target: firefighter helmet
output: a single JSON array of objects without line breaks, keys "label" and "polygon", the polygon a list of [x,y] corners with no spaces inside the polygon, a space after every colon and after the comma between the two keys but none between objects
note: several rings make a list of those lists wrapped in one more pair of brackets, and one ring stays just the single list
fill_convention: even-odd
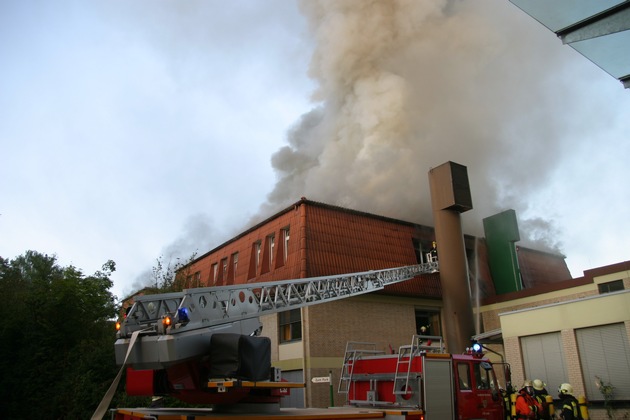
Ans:
[{"label": "firefighter helmet", "polygon": [[562,384],[561,384],[558,390],[559,394],[565,394],[572,395],[573,393],[573,387],[568,383],[564,383]]},{"label": "firefighter helmet", "polygon": [[535,379],[532,383],[533,383],[533,388],[538,391],[539,391],[543,390],[546,386],[546,385],[543,381],[539,379]]},{"label": "firefighter helmet", "polygon": [[521,389],[531,396],[535,395],[534,394],[534,390],[533,388],[532,381],[531,380],[525,380]]}]

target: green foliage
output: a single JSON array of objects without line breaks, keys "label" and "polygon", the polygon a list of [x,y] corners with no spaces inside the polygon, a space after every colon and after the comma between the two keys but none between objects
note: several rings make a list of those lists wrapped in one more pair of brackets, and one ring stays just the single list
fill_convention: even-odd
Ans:
[{"label": "green foliage", "polygon": [[117,371],[114,355],[115,334],[112,320],[117,311],[115,297],[109,292],[113,282],[108,278],[115,269],[115,263],[109,260],[100,271],[86,277],[76,266],[60,267],[55,257],[28,250],[25,254],[10,261],[0,257],[0,288],[3,298],[0,315],[3,322],[0,327],[0,419],[39,418],[64,419],[89,418],[105,393]]},{"label": "green foliage", "polygon": [[604,406],[606,410],[607,417],[610,419],[614,419],[614,409],[612,405],[614,398],[614,393],[615,387],[609,382],[604,382],[599,376],[595,376],[595,382],[596,386],[604,398]]},{"label": "green foliage", "polygon": [[190,257],[183,261],[178,258],[176,263],[172,263],[171,261],[165,262],[162,255],[156,260],[156,264],[152,269],[153,278],[155,282],[154,287],[155,293],[165,293],[177,291],[192,287],[198,287],[201,285],[193,283],[190,271],[190,263],[197,257],[197,252],[193,252]]}]

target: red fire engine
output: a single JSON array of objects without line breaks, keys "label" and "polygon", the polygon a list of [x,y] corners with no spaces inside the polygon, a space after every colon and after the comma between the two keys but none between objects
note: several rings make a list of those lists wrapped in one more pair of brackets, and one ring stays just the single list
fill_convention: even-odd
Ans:
[{"label": "red fire engine", "polygon": [[[398,352],[381,352],[371,343],[349,343],[344,358],[338,392],[347,394],[347,406],[342,408],[285,410],[280,408],[280,399],[294,388],[305,384],[284,382],[279,370],[271,367],[270,338],[258,336],[262,328],[258,316],[373,292],[393,283],[407,280],[421,274],[438,270],[437,261],[421,265],[326,277],[186,290],[182,292],[138,297],[121,324],[115,346],[117,362],[126,372],[127,392],[132,395],[168,395],[189,403],[208,404],[212,408],[191,410],[158,408],[112,409],[112,417],[118,420],[147,418],[168,419],[184,418],[189,419],[234,418],[235,412],[246,413],[246,417],[311,419],[374,418],[418,420],[471,419],[504,419],[509,410],[504,405],[492,363],[479,352],[470,351],[463,355],[447,354],[440,336],[414,336],[411,344],[399,347]],[[93,418],[102,418],[110,402],[104,399]]]}]

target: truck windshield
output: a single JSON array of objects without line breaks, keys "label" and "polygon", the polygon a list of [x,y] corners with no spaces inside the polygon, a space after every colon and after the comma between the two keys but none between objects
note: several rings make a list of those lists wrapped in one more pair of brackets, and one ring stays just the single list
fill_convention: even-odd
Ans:
[{"label": "truck windshield", "polygon": [[492,370],[488,370],[483,367],[481,362],[474,365],[474,372],[476,381],[476,385],[477,389],[489,389],[493,383],[491,374]]}]

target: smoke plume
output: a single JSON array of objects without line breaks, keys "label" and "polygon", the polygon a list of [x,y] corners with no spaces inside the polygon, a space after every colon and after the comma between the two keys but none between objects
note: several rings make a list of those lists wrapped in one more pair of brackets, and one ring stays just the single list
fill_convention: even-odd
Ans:
[{"label": "smoke plume", "polygon": [[[564,66],[550,48],[540,50],[540,45],[553,44],[553,37],[540,42],[531,38],[530,18],[505,1],[466,2],[442,0],[332,1],[309,1],[300,4],[316,43],[309,74],[317,83],[313,109],[302,117],[288,133],[288,143],[272,156],[272,165],[278,175],[277,183],[260,209],[261,217],[286,206],[304,196],[310,199],[410,221],[432,225],[428,175],[429,169],[451,160],[468,167],[475,215],[463,218],[468,233],[480,234],[481,219],[511,207],[522,215],[526,211],[528,194],[543,184],[567,143],[556,134],[563,125],[563,118],[546,112],[561,97],[569,97]],[[536,237],[553,248],[557,246],[553,238],[543,239],[545,220],[535,219]],[[541,36],[548,35],[541,26]]]}]

